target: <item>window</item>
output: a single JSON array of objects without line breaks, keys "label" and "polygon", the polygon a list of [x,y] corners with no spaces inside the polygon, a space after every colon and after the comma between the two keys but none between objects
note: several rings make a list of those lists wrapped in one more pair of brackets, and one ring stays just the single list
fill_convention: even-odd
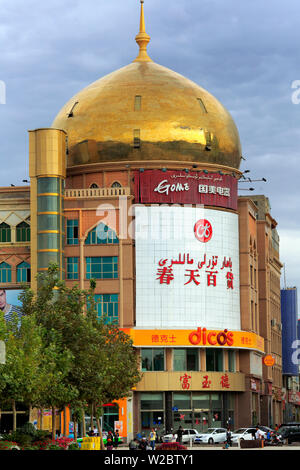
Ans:
[{"label": "window", "polygon": [[68,257],[67,260],[67,279],[70,280],[78,280],[79,278],[79,258],[77,257]]},{"label": "window", "polygon": [[114,188],[120,188],[123,186],[118,182],[116,181],[112,183],[111,187]]},{"label": "window", "polygon": [[103,244],[117,244],[120,242],[119,241],[116,234],[114,230],[110,229],[109,227],[102,223],[99,223],[98,226],[93,229],[88,235],[85,242],[86,245]]},{"label": "window", "polygon": [[31,278],[31,271],[30,266],[27,262],[23,262],[17,266],[17,282],[19,283],[26,282],[30,282]]},{"label": "window", "polygon": [[99,188],[98,184],[94,183],[93,182],[90,186],[91,189],[94,189]]},{"label": "window", "polygon": [[0,282],[3,283],[11,282],[11,266],[8,264],[4,262],[3,261],[0,265]]},{"label": "window", "polygon": [[173,371],[199,371],[199,350],[195,348],[179,349],[173,349]]},{"label": "window", "polygon": [[105,320],[108,323],[119,323],[119,294],[98,294],[100,295],[95,295],[96,309],[99,317],[106,317]]},{"label": "window", "polygon": [[142,97],[140,95],[136,95],[135,97],[134,110],[136,111],[140,111],[141,109],[141,103]]},{"label": "window", "polygon": [[0,226],[0,242],[4,243],[7,242],[11,242],[11,227],[5,223],[1,223]]},{"label": "window", "polygon": [[222,349],[212,348],[207,348],[206,351],[206,370],[209,371],[214,371],[218,372],[223,371],[223,353]]},{"label": "window", "polygon": [[30,228],[29,224],[25,222],[21,222],[21,223],[17,225],[16,230],[16,241],[19,242],[29,242],[30,240]]},{"label": "window", "polygon": [[228,371],[231,372],[235,372],[235,351],[233,350],[228,350]]},{"label": "window", "polygon": [[140,148],[140,129],[135,129],[133,132],[133,136],[134,140],[133,144],[134,148]]},{"label": "window", "polygon": [[118,257],[86,257],[86,275],[87,279],[118,279]]},{"label": "window", "polygon": [[76,219],[74,220],[67,220],[67,244],[70,245],[78,245],[78,236],[79,232],[78,227],[78,220]]},{"label": "window", "polygon": [[157,348],[153,349],[142,349],[141,351],[142,367],[142,371],[163,371],[164,369],[164,349]]}]

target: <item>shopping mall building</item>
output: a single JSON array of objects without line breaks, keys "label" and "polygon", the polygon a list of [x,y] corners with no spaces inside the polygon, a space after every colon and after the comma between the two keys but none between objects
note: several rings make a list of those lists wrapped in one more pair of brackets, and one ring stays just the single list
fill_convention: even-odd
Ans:
[{"label": "shopping mall building", "polygon": [[152,61],[147,52],[147,45],[150,39],[145,30],[142,1],[140,31],[136,38],[140,53],[132,63],[96,81],[73,97],[61,109],[50,127],[29,131],[30,186],[0,188],[0,286],[12,294],[24,281],[36,288],[35,274],[46,271],[50,262],[57,263],[68,287],[75,283],[87,289],[92,278],[97,280],[95,295],[99,316],[106,315],[132,337],[143,373],[142,380],[126,399],[105,408],[105,423],[117,422],[123,436],[129,438],[138,431],[147,431],[153,426],[161,430],[180,426],[201,430],[228,424],[233,428],[259,423],[267,425],[282,422],[282,402],[280,284],[279,238],[266,196],[238,197],[238,182],[244,176],[239,169],[242,157],[238,131],[230,114],[215,97],[192,81]]}]

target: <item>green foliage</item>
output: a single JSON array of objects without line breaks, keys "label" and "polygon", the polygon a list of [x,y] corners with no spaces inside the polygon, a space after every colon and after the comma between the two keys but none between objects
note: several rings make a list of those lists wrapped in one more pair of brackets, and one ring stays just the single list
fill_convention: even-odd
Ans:
[{"label": "green foliage", "polygon": [[[12,322],[6,323],[0,312],[0,338],[6,342],[7,360],[5,365],[0,365],[0,405],[18,401],[35,407],[61,409],[65,406],[71,406],[74,410],[74,420],[81,421],[81,410],[85,404],[93,405],[97,419],[102,413],[102,404],[125,397],[141,378],[137,360],[131,339],[115,325],[107,324],[105,319],[99,320],[95,309],[94,294],[96,282],[91,279],[89,291],[80,290],[76,285],[69,289],[58,277],[58,267],[52,264],[46,273],[38,274],[38,289],[36,295],[26,287],[20,297],[22,304],[23,315],[20,327],[17,317]],[[34,437],[33,429],[25,434]]]}]

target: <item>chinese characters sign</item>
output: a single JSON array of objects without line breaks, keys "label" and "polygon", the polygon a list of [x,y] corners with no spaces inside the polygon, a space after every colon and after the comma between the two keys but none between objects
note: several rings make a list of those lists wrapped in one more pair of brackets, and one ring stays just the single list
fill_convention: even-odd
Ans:
[{"label": "chinese characters sign", "polygon": [[231,347],[235,349],[249,349],[264,352],[264,342],[263,338],[251,332],[232,330],[226,328],[222,330],[214,330],[201,326],[190,330],[184,329],[156,330],[132,329],[123,329],[132,339],[135,347],[150,347],[154,348],[167,347],[184,347],[188,346],[201,347],[223,347],[227,348]]},{"label": "chinese characters sign", "polygon": [[169,203],[192,204],[201,204],[209,206],[222,207],[237,210],[237,179],[231,175],[222,175],[218,173],[191,172],[187,173],[183,171],[173,171],[147,170],[143,172],[135,172],[135,199],[137,203]]}]

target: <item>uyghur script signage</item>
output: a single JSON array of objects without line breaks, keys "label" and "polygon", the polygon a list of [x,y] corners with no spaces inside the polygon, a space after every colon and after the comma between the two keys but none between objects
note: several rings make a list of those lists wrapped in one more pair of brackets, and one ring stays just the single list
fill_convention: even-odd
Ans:
[{"label": "uyghur script signage", "polygon": [[143,172],[135,172],[135,198],[137,203],[163,203],[194,204],[202,204],[208,206],[224,207],[230,209],[237,210],[237,179],[231,175],[225,175],[217,173],[191,172],[187,173],[183,171],[147,170]]}]

